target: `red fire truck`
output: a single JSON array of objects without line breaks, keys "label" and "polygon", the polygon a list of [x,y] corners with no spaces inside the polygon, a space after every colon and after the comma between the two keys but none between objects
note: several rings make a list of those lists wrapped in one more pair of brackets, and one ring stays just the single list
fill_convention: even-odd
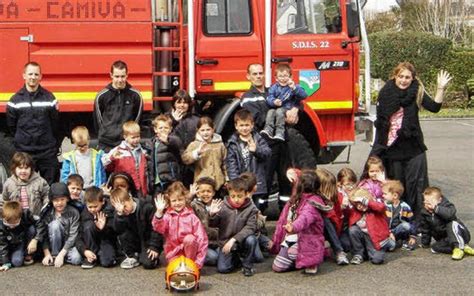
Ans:
[{"label": "red fire truck", "polygon": [[11,145],[6,137],[5,106],[9,99],[23,84],[21,72],[26,61],[35,61],[41,64],[43,75],[42,85],[53,92],[59,103],[61,125],[66,136],[75,125],[86,125],[92,130],[92,110],[95,96],[110,80],[108,70],[113,61],[120,59],[129,64],[129,80],[133,86],[141,91],[145,101],[146,121],[154,114],[168,110],[173,92],[180,88],[186,89],[198,103],[205,104],[214,116],[217,132],[227,135],[233,128],[232,116],[239,107],[239,95],[251,87],[246,78],[247,64],[260,63],[265,66],[266,86],[270,85],[274,76],[272,69],[279,62],[289,63],[292,68],[294,80],[302,86],[308,94],[298,125],[290,129],[288,164],[313,166],[331,161],[346,147],[355,141],[355,115],[358,111],[359,81],[360,3],[356,0],[91,0],[0,0],[0,143],[2,151],[2,161],[6,166]]}]

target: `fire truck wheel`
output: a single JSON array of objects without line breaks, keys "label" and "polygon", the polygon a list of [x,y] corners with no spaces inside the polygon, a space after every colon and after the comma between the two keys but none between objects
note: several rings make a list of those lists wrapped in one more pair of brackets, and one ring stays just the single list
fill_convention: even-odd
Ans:
[{"label": "fire truck wheel", "polygon": [[0,162],[3,166],[7,175],[11,174],[9,173],[10,161],[15,151],[12,138],[8,137],[2,132],[0,132]]},{"label": "fire truck wheel", "polygon": [[281,197],[282,195],[284,201],[291,194],[291,184],[286,177],[286,170],[291,167],[302,169],[308,168],[315,169],[317,165],[317,159],[315,154],[315,150],[312,149],[309,142],[305,138],[296,128],[289,128],[287,131],[287,140],[286,145],[281,153],[280,161],[277,173],[278,175],[278,190]]}]

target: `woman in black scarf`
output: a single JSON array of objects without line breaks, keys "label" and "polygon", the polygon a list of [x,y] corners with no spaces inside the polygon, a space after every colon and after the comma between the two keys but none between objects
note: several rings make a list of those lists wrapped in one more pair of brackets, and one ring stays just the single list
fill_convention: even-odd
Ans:
[{"label": "woman in black scarf", "polygon": [[386,83],[379,93],[377,105],[377,120],[375,121],[376,135],[371,154],[376,155],[383,159],[387,174],[389,179],[401,180],[405,188],[403,199],[409,204],[417,217],[423,205],[423,191],[428,185],[427,161],[425,152],[427,148],[424,143],[423,136],[419,121],[418,113],[421,107],[435,113],[440,110],[445,89],[451,79],[450,75],[445,71],[441,70],[437,78],[437,89],[434,100],[426,93],[422,83],[418,79],[413,65],[407,62],[402,62],[393,70],[391,79]]}]

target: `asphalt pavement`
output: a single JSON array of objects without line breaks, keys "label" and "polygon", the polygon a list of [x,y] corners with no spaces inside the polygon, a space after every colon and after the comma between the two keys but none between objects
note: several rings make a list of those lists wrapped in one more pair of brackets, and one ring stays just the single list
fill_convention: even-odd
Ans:
[{"label": "asphalt pavement", "polygon": [[[228,274],[217,274],[214,268],[207,267],[203,268],[199,294],[220,295],[226,294],[231,295],[318,295],[322,294],[339,295],[376,295],[380,294],[397,295],[425,295],[429,294],[446,295],[472,295],[474,272],[474,257],[466,257],[461,261],[452,261],[449,255],[432,254],[426,249],[417,249],[413,252],[398,250],[387,255],[385,264],[376,266],[366,262],[359,266],[338,266],[330,259],[322,264],[316,276],[307,276],[298,271],[278,274],[271,271],[272,258],[267,259],[264,263],[256,265],[256,274],[252,277],[246,278],[239,272]],[[29,267],[15,268],[0,274],[0,288],[3,295],[38,295],[82,295],[86,294],[109,295],[148,295],[169,293],[164,288],[164,267],[154,270],[145,270],[140,267],[130,270],[123,270],[118,267],[107,269],[99,267],[89,270],[83,270],[79,267],[65,266],[61,268],[43,267],[39,262]],[[442,188],[443,192],[457,207],[458,215],[471,230],[474,237],[474,151],[474,119],[454,119],[450,120],[426,120],[422,122],[427,150],[430,184]],[[351,148],[351,164],[324,165],[335,174],[342,166],[351,166],[359,175],[370,148],[369,144],[362,141],[364,135],[358,135],[356,144]],[[346,154],[342,153],[338,160],[345,160]],[[274,222],[270,222],[270,228],[274,227]]]}]

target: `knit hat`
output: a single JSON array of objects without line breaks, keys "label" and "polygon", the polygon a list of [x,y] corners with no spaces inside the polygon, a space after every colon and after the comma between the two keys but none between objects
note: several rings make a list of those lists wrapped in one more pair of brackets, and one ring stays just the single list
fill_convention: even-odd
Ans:
[{"label": "knit hat", "polygon": [[70,194],[68,188],[66,184],[58,182],[56,182],[51,185],[49,193],[49,200],[52,201],[56,198],[63,197],[67,197],[68,199],[70,198]]}]

